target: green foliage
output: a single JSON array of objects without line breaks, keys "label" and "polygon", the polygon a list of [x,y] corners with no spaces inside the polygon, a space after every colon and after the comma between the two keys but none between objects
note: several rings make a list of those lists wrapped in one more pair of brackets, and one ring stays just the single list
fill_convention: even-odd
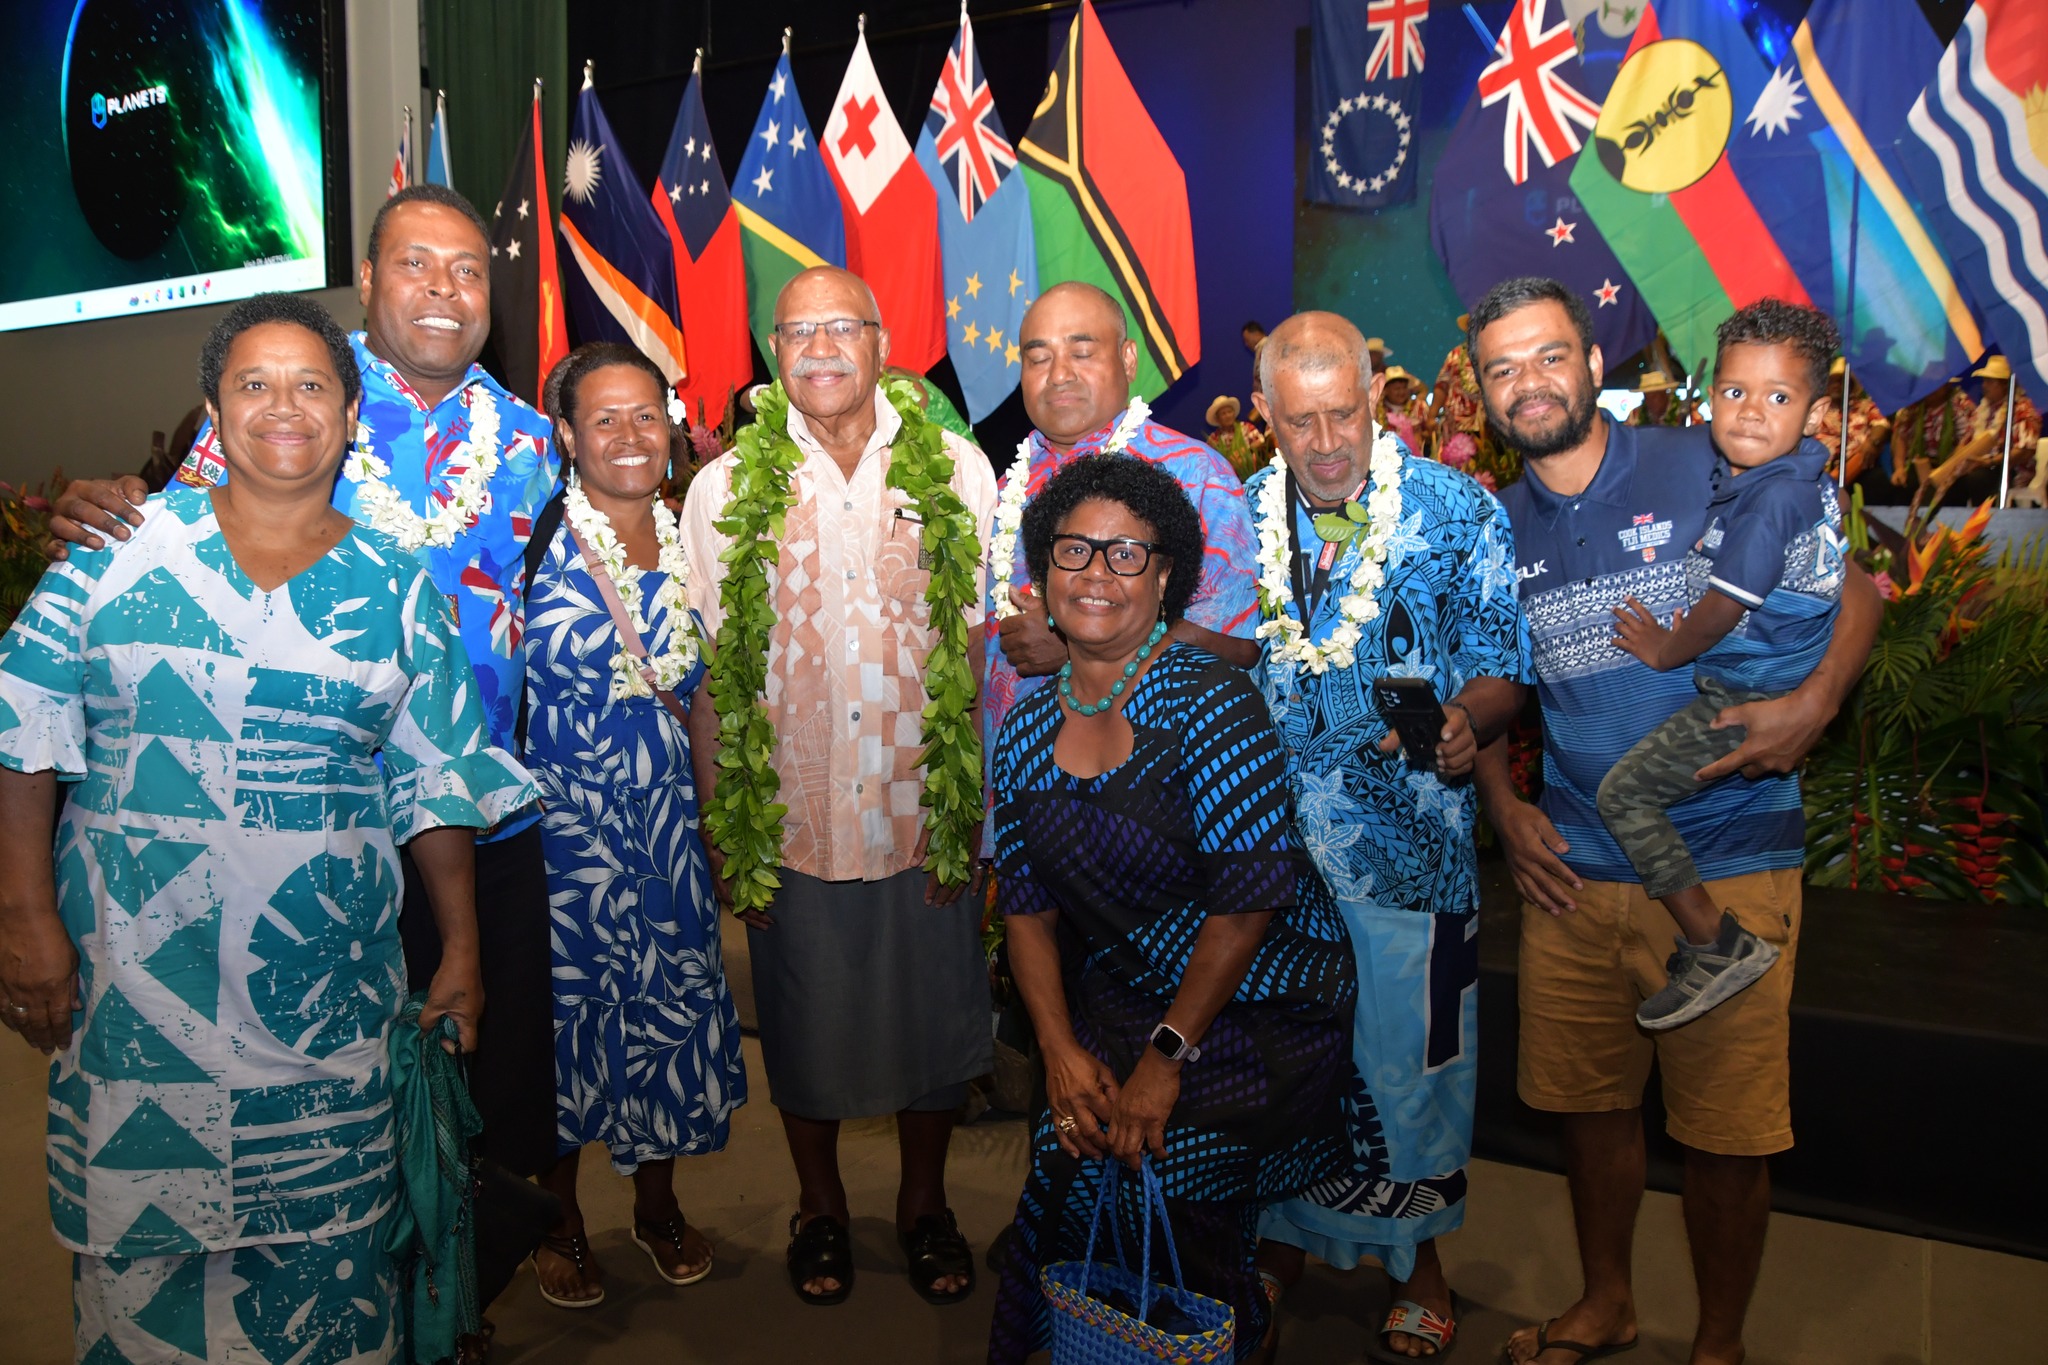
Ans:
[{"label": "green foliage", "polygon": [[1961,901],[2005,899],[2041,904],[2048,895],[2048,864],[2042,857],[2043,818],[2039,799],[2048,747],[2048,555],[2037,540],[1988,563],[1981,545],[1936,532],[1905,554],[1915,581],[1887,604],[1876,642],[1855,693],[1808,762],[1804,776],[1808,878],[1817,884],[1886,889]]},{"label": "green foliage", "polygon": [[23,607],[49,564],[42,550],[47,540],[51,504],[60,496],[67,481],[60,470],[43,485],[33,489],[19,489],[0,481],[0,631],[4,631]]},{"label": "green foliage", "polygon": [[[764,703],[769,640],[776,619],[767,574],[783,537],[793,474],[803,458],[787,432],[789,399],[779,383],[756,396],[757,421],[738,431],[731,497],[715,527],[733,541],[721,557],[728,570],[719,590],[724,619],[717,636],[709,683],[719,716],[719,782],[703,813],[704,829],[723,853],[736,913],[765,908],[779,885],[785,805],[774,800],[780,783],[771,761],[777,740]],[[894,378],[883,391],[903,421],[891,453],[887,485],[904,492],[922,521],[921,548],[932,575],[926,594],[933,643],[926,665],[922,734],[928,837],[926,867],[949,884],[965,884],[975,859],[983,810],[981,740],[972,714],[979,687],[969,659],[969,630],[963,614],[975,603],[980,549],[975,519],[949,486],[954,470],[939,427],[925,418],[910,382]]]}]

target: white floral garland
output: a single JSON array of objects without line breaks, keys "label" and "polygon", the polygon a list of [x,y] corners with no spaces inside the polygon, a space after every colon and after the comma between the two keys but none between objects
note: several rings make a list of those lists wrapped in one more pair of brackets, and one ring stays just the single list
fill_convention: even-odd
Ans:
[{"label": "white floral garland", "polygon": [[[1018,443],[1015,459],[1005,476],[1005,483],[993,517],[990,541],[990,574],[996,618],[1001,619],[1018,614],[1022,610],[1012,601],[1011,578],[1014,570],[1016,542],[1027,497],[1032,439],[1028,436]],[[1120,454],[1150,416],[1150,408],[1141,397],[1133,397],[1097,454]]]},{"label": "white floral garland", "polygon": [[472,390],[469,412],[469,435],[462,447],[451,455],[447,466],[456,475],[447,489],[447,501],[426,518],[414,511],[401,494],[387,482],[391,467],[368,448],[366,431],[359,431],[357,443],[343,469],[344,477],[358,485],[362,520],[372,528],[392,536],[409,553],[428,545],[443,548],[451,546],[457,536],[489,511],[493,501],[488,488],[501,463],[498,448],[499,417],[494,397],[481,387]]},{"label": "white floral garland", "polygon": [[[659,652],[650,652],[645,662],[654,677],[654,686],[673,693],[693,669],[699,657],[699,644],[688,613],[688,571],[675,516],[658,496],[651,501],[659,552],[657,567],[666,579],[655,595],[655,606],[667,608],[668,646]],[[592,506],[573,473],[565,495],[565,513],[573,529],[614,585],[632,627],[644,637],[648,628],[642,612],[643,597],[639,573],[632,568],[607,516]],[[654,696],[640,665],[622,637],[612,663],[611,699]]]},{"label": "white floral garland", "polygon": [[1257,536],[1260,595],[1267,619],[1257,628],[1257,637],[1274,641],[1270,654],[1274,661],[1298,664],[1312,674],[1351,667],[1363,625],[1375,619],[1381,610],[1375,595],[1383,583],[1388,539],[1401,522],[1401,449],[1393,434],[1383,428],[1373,443],[1369,466],[1372,488],[1366,503],[1367,519],[1363,548],[1350,578],[1350,591],[1340,601],[1340,622],[1322,645],[1307,639],[1305,624],[1290,615],[1293,510],[1287,491],[1287,467],[1283,457],[1275,455],[1259,496]]}]

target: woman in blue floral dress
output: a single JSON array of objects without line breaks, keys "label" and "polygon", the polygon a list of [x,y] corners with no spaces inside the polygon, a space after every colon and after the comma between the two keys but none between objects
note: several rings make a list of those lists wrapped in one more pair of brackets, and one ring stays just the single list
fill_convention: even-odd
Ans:
[{"label": "woman in blue floral dress", "polygon": [[[657,368],[631,347],[593,343],[564,362],[556,415],[558,438],[574,468],[559,524],[534,570],[526,626],[529,702],[525,756],[544,799],[543,840],[552,921],[558,1161],[540,1180],[563,1201],[563,1218],[534,1257],[543,1297],[560,1308],[594,1308],[605,1296],[576,1197],[577,1155],[590,1142],[605,1144],[615,1170],[635,1181],[634,1239],[670,1284],[693,1284],[711,1270],[711,1244],[684,1220],[673,1190],[675,1157],[721,1150],[746,1089],[738,1025],[722,969],[718,908],[699,830],[693,748],[708,756],[717,725],[704,682],[700,624],[689,610],[675,521],[655,496],[668,467],[671,434],[665,381]],[[622,646],[621,616],[631,623],[639,650]]]}]

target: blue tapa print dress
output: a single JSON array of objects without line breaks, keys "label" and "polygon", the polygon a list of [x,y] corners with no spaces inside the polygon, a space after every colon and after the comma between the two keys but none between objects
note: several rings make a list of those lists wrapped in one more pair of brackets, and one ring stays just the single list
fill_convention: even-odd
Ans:
[{"label": "blue tapa print dress", "polygon": [[[527,619],[529,714],[526,759],[543,794],[542,830],[552,922],[558,1147],[564,1153],[601,1141],[622,1175],[644,1161],[719,1151],[728,1138],[730,1115],[747,1098],[738,1024],[722,968],[717,904],[700,835],[689,738],[683,725],[654,697],[610,698],[617,630],[564,524],[536,570]],[[663,576],[650,569],[642,583],[650,655],[665,652],[678,622],[654,603]],[[677,690],[685,706],[702,677],[702,662]]]}]

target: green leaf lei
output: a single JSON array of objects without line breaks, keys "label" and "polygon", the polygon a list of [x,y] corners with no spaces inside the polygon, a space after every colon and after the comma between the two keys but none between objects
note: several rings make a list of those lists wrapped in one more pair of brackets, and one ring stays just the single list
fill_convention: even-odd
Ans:
[{"label": "green leaf lei", "polygon": [[[730,497],[715,528],[733,542],[720,556],[727,569],[719,590],[723,621],[717,633],[709,683],[719,716],[719,782],[703,811],[704,829],[724,854],[735,914],[766,907],[778,885],[786,805],[775,801],[780,782],[771,760],[777,741],[764,701],[769,637],[776,619],[768,581],[769,563],[780,555],[794,472],[804,458],[788,433],[789,399],[780,382],[756,394],[756,421],[738,431]],[[945,448],[942,429],[926,418],[908,381],[893,378],[881,387],[902,421],[892,448],[886,486],[904,492],[922,522],[921,550],[932,571],[926,594],[932,645],[926,664],[921,753],[930,834],[924,867],[949,884],[965,884],[976,852],[983,814],[982,744],[972,713],[979,688],[969,657],[965,611],[976,602],[980,549],[975,519],[950,486],[955,464]]]}]

